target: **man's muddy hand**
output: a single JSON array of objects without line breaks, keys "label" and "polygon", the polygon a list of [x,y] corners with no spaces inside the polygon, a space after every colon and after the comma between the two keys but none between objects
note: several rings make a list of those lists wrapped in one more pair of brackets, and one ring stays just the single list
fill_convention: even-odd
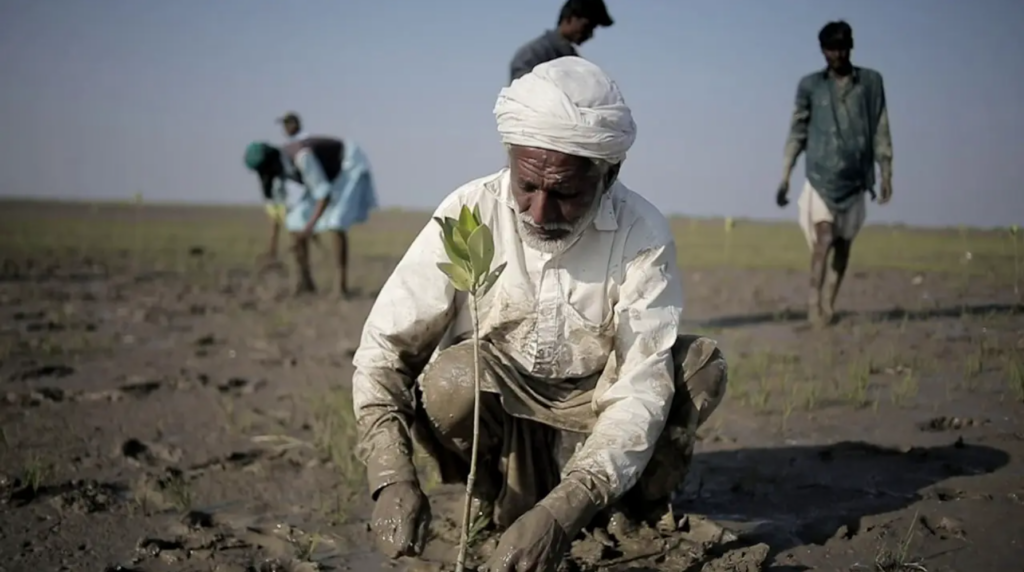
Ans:
[{"label": "man's muddy hand", "polygon": [[564,558],[572,540],[558,523],[551,511],[542,506],[536,506],[515,521],[501,537],[498,546],[482,570],[488,572],[554,572]]},{"label": "man's muddy hand", "polygon": [[783,208],[788,205],[789,202],[787,197],[789,189],[789,185],[788,181],[784,181],[779,184],[777,189],[776,196],[776,202],[779,207]]},{"label": "man's muddy hand", "polygon": [[386,486],[379,493],[372,516],[371,526],[378,550],[385,556],[392,559],[404,556],[417,556],[422,552],[426,539],[431,517],[429,501],[416,483],[410,482],[401,482]]},{"label": "man's muddy hand", "polygon": [[883,205],[887,203],[891,200],[892,194],[892,187],[891,180],[883,179],[880,186],[880,196],[878,200],[878,204]]}]

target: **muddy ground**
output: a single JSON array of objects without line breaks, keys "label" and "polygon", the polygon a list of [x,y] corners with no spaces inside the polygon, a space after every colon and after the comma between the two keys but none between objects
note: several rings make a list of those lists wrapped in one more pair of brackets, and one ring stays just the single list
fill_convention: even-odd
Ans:
[{"label": "muddy ground", "polygon": [[[344,302],[325,292],[311,299],[291,299],[288,271],[256,274],[248,260],[263,244],[263,222],[253,210],[238,216],[187,209],[136,209],[22,204],[0,208],[0,342],[0,571],[213,571],[441,569],[452,562],[460,489],[435,485],[429,465],[422,476],[435,508],[435,533],[424,562],[385,563],[372,550],[362,472],[349,455],[354,437],[348,389],[360,329],[381,283],[424,216],[382,215],[354,240],[357,298]],[[977,273],[865,267],[872,253],[855,251],[853,267],[840,301],[842,320],[826,333],[805,328],[801,309],[807,283],[803,271],[738,263],[685,268],[688,327],[719,339],[731,365],[729,396],[706,426],[674,527],[642,531],[618,543],[597,529],[578,541],[566,569],[622,571],[829,570],[1019,571],[1024,558],[1024,322],[1012,271]],[[187,230],[219,226],[233,235]],[[318,278],[324,287],[332,275],[325,268]],[[988,267],[1013,265],[1002,257]],[[917,243],[914,256],[929,256]],[[979,244],[979,252],[1003,251]]]}]

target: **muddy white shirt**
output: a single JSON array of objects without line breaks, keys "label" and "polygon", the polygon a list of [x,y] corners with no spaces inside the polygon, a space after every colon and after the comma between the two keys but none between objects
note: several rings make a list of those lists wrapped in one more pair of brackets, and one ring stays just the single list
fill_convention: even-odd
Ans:
[{"label": "muddy white shirt", "polygon": [[[563,477],[580,470],[602,486],[601,496],[617,498],[634,484],[652,456],[654,445],[665,424],[674,393],[672,349],[679,331],[683,299],[676,247],[666,219],[653,205],[618,182],[604,195],[596,219],[570,247],[558,254],[542,253],[526,247],[518,235],[515,205],[507,169],[464,185],[444,200],[433,216],[457,217],[462,205],[479,205],[482,220],[491,227],[495,240],[494,266],[506,261],[506,270],[479,304],[482,335],[513,362],[521,374],[537,379],[563,380],[600,374],[613,357],[616,371],[603,374],[593,394],[592,406],[597,419],[585,443],[563,471]],[[360,436],[358,455],[367,466],[372,493],[391,483],[414,479],[409,432],[413,417],[413,380],[435,350],[451,340],[466,339],[473,334],[467,296],[454,290],[436,264],[447,260],[437,223],[431,221],[414,241],[382,289],[367,320],[354,361],[353,395]]]}]

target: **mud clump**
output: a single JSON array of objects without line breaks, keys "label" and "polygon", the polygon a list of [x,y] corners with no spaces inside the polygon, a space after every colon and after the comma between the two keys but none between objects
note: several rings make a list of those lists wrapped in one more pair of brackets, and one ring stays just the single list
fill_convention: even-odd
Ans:
[{"label": "mud clump", "polygon": [[731,550],[721,557],[707,563],[701,568],[701,572],[760,572],[764,567],[770,551],[769,546],[765,544],[758,544],[754,546]]},{"label": "mud clump", "polygon": [[987,420],[961,417],[950,417],[940,416],[928,420],[918,425],[919,430],[927,432],[937,432],[952,431],[981,426],[987,424]]}]

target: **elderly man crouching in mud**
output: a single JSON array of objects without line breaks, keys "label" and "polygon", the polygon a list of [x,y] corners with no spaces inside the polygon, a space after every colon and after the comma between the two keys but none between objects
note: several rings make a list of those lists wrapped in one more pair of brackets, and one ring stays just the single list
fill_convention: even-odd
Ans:
[{"label": "elderly man crouching in mud", "polygon": [[[554,570],[576,535],[600,513],[612,521],[630,523],[663,518],[690,465],[696,430],[719,404],[726,387],[726,365],[713,340],[679,334],[683,297],[675,244],[666,219],[654,206],[616,180],[635,135],[635,124],[616,84],[597,66],[574,56],[543,63],[501,91],[494,111],[511,166],[462,186],[444,200],[434,216],[456,216],[463,205],[476,206],[495,236],[495,260],[508,262],[503,275],[480,302],[483,371],[479,474],[473,501],[475,526],[484,518],[504,530],[488,568],[493,571]],[[455,292],[436,264],[447,260],[437,227],[431,222],[417,237],[384,286],[368,318],[355,358],[354,399],[360,439],[359,456],[367,466],[370,490],[376,503],[372,523],[379,550],[391,557],[420,553],[431,511],[418,482],[411,457],[414,436],[438,462],[444,482],[465,481],[470,456],[474,399],[472,329],[466,297]]]}]

